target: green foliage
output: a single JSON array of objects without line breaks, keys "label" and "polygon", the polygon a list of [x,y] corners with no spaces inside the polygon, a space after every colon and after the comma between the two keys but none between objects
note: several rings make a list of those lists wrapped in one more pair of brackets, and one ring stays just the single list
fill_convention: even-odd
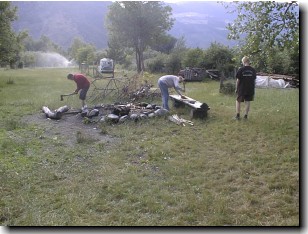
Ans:
[{"label": "green foliage", "polygon": [[105,50],[95,50],[94,53],[94,58],[93,62],[95,62],[95,64],[99,64],[100,60],[100,59],[104,58],[108,58],[107,53]]},{"label": "green foliage", "polygon": [[200,67],[203,61],[204,53],[202,49],[198,48],[194,49],[192,49],[188,50],[185,57],[183,62],[185,67]]},{"label": "green foliage", "polygon": [[[263,1],[256,2],[235,2],[230,4],[234,7],[233,12],[237,12],[238,17],[232,24],[228,23],[229,35],[229,39],[240,39],[240,35],[244,34],[248,36],[244,40],[254,42],[250,45],[255,47],[252,52],[266,47],[270,48],[274,46],[283,47],[288,47],[292,45],[293,41],[297,36],[299,32],[299,8],[297,2],[285,2]],[[230,7],[229,2],[227,7]]]},{"label": "green foliage", "polygon": [[223,71],[226,72],[232,71],[234,64],[232,60],[234,53],[231,49],[219,43],[211,43],[211,46],[205,51],[203,61],[205,67],[209,69],[218,69]]},{"label": "green foliage", "polygon": [[167,61],[166,62],[166,72],[168,72],[170,74],[176,74],[181,70],[182,66],[182,59],[179,53],[171,53],[168,57]]},{"label": "green foliage", "polygon": [[217,69],[227,74],[234,71],[234,66],[233,58],[235,55],[234,51],[229,48],[218,43],[212,43],[210,47],[204,50],[199,48],[192,49],[186,48],[184,38],[180,38],[177,42],[171,53],[167,56],[158,55],[154,55],[151,60],[152,61],[147,61],[147,68],[152,72],[166,72],[172,74],[177,74],[178,71],[186,67],[197,67],[209,69]]},{"label": "green foliage", "polygon": [[174,48],[173,47],[172,53],[170,53],[166,62],[166,71],[167,71],[172,74],[177,74],[179,70],[183,67],[183,61],[186,55],[186,54],[189,50],[186,46],[186,42],[184,37],[183,36],[179,38],[178,38]]},{"label": "green foliage", "polygon": [[87,64],[92,64],[95,59],[95,50],[94,46],[90,45],[85,45],[87,46],[82,47],[77,50],[77,57],[76,62],[80,64],[84,62]]},{"label": "green foliage", "polygon": [[136,63],[138,72],[144,69],[144,62],[143,53],[148,46],[155,44],[156,39],[165,34],[165,31],[170,30],[173,24],[173,20],[171,17],[171,8],[168,6],[164,6],[162,2],[152,2],[134,1],[128,2],[122,1],[124,2],[115,2],[110,6],[108,15],[107,16],[107,25],[111,39],[116,41],[124,47],[133,48],[136,54]]},{"label": "green foliage", "polygon": [[146,60],[146,68],[150,71],[148,72],[155,73],[161,73],[165,71],[165,65],[167,57],[166,55],[161,54],[155,57],[156,58]]},{"label": "green foliage", "polygon": [[78,50],[86,46],[86,43],[80,39],[78,38],[74,38],[73,42],[71,46],[68,50],[69,55],[76,60],[78,59]]},{"label": "green foliage", "polygon": [[[229,39],[240,40],[239,57],[246,55],[250,56],[255,61],[254,64],[255,68],[260,71],[269,72],[273,67],[269,67],[268,60],[276,60],[268,57],[275,57],[276,50],[284,51],[288,51],[292,65],[292,70],[298,72],[298,64],[295,62],[299,60],[299,52],[298,48],[299,42],[299,7],[297,2],[285,2],[263,1],[257,1],[255,2],[241,2],[225,3],[227,8],[231,8],[231,13],[236,13],[237,17],[234,22],[228,24],[229,36],[228,34]],[[280,74],[284,72],[284,70],[277,70]]]},{"label": "green foliage", "polygon": [[271,56],[267,57],[266,63],[268,72],[276,74],[290,74],[294,73],[294,69],[291,64],[292,63],[290,59],[289,52],[286,48],[284,51],[281,51],[277,49],[273,49],[272,51],[273,53]]},{"label": "green foliage", "polygon": [[113,60],[119,62],[117,63],[122,64],[125,60],[126,55],[125,53],[125,49],[120,43],[117,39],[118,38],[112,38],[112,39],[108,41],[107,55],[108,58],[112,58]]},{"label": "green foliage", "polygon": [[183,54],[183,53],[175,51],[169,54],[160,53],[155,51],[151,51],[151,52],[144,54],[148,57],[145,61],[146,68],[149,72],[154,73],[160,73],[177,74],[178,72],[181,68],[182,62],[182,58],[181,54]]},{"label": "green foliage", "polygon": [[32,37],[28,36],[23,40],[24,49],[27,51],[31,51],[50,52],[54,52],[62,54],[64,54],[64,52],[60,46],[54,43],[51,39],[44,35],[42,35],[38,40],[34,40]]},{"label": "green foliage", "polygon": [[71,46],[68,50],[68,53],[71,58],[75,59],[75,61],[79,64],[83,63],[92,64],[94,62],[98,63],[99,61],[105,53],[100,51],[97,51],[95,47],[91,44],[85,42],[78,38],[75,38]]},{"label": "green foliage", "polygon": [[10,2],[6,1],[1,1],[0,4],[0,55],[1,53],[0,60],[0,65],[2,64],[6,65],[9,64],[12,68],[16,60],[16,56],[18,51],[18,47],[17,38],[14,32],[12,31],[11,24],[15,19],[16,21],[16,13],[17,9],[16,7],[12,7]]},{"label": "green foliage", "polygon": [[223,82],[225,83],[221,84],[219,92],[224,94],[231,95],[235,95],[235,83],[233,82],[227,81],[229,82]]},{"label": "green foliage", "polygon": [[174,37],[170,35],[162,35],[157,37],[155,42],[151,45],[151,49],[153,49],[153,50],[168,54],[172,53],[171,52],[174,48],[177,42],[177,39]]}]

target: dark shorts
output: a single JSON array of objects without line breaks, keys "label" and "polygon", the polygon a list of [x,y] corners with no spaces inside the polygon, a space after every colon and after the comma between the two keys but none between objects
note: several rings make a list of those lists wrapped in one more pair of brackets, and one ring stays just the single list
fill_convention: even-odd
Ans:
[{"label": "dark shorts", "polygon": [[238,96],[237,99],[238,102],[251,101],[255,100],[254,99],[254,95],[246,95],[242,96]]},{"label": "dark shorts", "polygon": [[86,99],[86,96],[89,88],[84,88],[86,89],[81,89],[79,97],[79,99],[84,100]]}]

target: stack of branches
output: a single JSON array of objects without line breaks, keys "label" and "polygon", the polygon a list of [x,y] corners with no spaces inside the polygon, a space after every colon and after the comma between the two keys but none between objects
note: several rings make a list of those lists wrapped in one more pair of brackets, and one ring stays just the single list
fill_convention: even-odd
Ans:
[{"label": "stack of branches", "polygon": [[123,87],[122,91],[119,95],[118,99],[122,101],[124,100],[132,102],[146,98],[151,98],[152,96],[152,92],[150,92],[151,87],[153,87],[154,86],[146,81],[144,81],[142,82],[140,78],[141,78],[142,74],[137,74],[130,78],[129,77],[127,84]]}]

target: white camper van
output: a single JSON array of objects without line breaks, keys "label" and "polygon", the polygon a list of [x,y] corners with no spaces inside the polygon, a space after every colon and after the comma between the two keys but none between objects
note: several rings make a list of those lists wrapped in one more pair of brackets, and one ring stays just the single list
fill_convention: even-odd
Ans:
[{"label": "white camper van", "polygon": [[112,59],[106,58],[104,58],[100,60],[100,65],[99,63],[98,71],[101,73],[112,73],[113,75],[114,71],[114,63]]}]

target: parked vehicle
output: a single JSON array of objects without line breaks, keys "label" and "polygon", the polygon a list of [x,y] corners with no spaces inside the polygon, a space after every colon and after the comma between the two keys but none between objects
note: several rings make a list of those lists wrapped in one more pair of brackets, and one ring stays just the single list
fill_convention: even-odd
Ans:
[{"label": "parked vehicle", "polygon": [[104,58],[100,60],[100,65],[99,63],[98,71],[101,73],[110,73],[114,74],[114,61],[112,59],[106,58]]}]

